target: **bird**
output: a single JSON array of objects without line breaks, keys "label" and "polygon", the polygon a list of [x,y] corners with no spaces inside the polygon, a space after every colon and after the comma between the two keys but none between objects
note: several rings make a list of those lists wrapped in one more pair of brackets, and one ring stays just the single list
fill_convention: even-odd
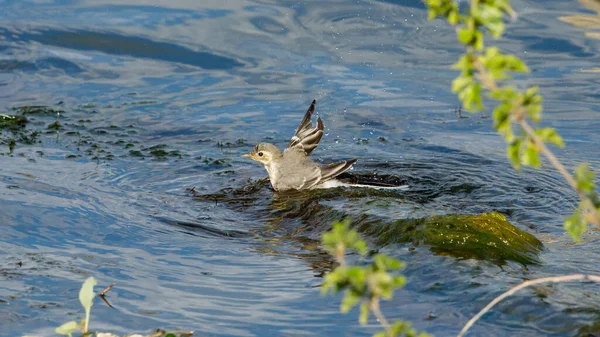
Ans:
[{"label": "bird", "polygon": [[276,145],[264,142],[258,144],[248,153],[243,156],[262,163],[267,171],[272,188],[277,192],[295,190],[303,190],[334,187],[342,185],[334,180],[337,176],[351,168],[358,159],[355,158],[325,165],[321,165],[313,161],[309,156],[318,145],[323,135],[324,125],[319,115],[317,119],[317,127],[313,126],[312,119],[317,101],[314,99],[283,153]]}]

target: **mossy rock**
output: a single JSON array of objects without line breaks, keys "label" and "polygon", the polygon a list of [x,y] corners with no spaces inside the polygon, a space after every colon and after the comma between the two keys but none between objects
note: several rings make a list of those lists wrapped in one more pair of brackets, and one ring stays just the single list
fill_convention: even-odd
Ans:
[{"label": "mossy rock", "polygon": [[[293,192],[285,194],[271,194],[269,180],[265,178],[236,189],[226,188],[215,194],[200,194],[192,189],[195,198],[202,201],[227,203],[231,208],[245,212],[256,210],[260,216],[264,216],[265,211],[264,207],[248,207],[262,204],[269,196],[273,195],[272,201],[269,205],[269,211],[272,217],[271,223],[280,228],[285,228],[286,223],[290,223],[289,230],[296,237],[299,232],[314,240],[320,240],[320,233],[329,230],[332,223],[346,219],[351,219],[351,227],[355,229],[377,249],[390,244],[401,243],[410,243],[416,246],[427,245],[434,253],[464,259],[474,258],[502,264],[508,261],[515,261],[524,265],[541,263],[538,256],[544,245],[534,236],[512,225],[503,214],[495,212],[473,215],[437,215],[425,218],[411,219],[389,219],[369,213],[357,214],[350,214],[344,210],[337,210],[319,200],[337,200],[342,197],[352,200],[367,198],[373,203],[384,203],[392,197],[397,200],[416,198],[420,200],[421,196],[378,189],[359,188],[355,189],[328,189]],[[406,179],[389,176],[383,182],[401,185],[406,184]],[[302,220],[300,226],[296,219]]]},{"label": "mossy rock", "polygon": [[358,230],[375,238],[377,244],[381,246],[392,243],[403,243],[410,242],[416,245],[424,244],[431,246],[431,250],[439,254],[463,258],[473,258],[485,260],[500,261],[512,260],[524,264],[535,264],[540,263],[537,255],[543,248],[542,242],[530,234],[521,230],[510,223],[503,214],[495,212],[476,215],[444,215],[421,219],[402,219],[380,226],[364,223],[359,226]]}]

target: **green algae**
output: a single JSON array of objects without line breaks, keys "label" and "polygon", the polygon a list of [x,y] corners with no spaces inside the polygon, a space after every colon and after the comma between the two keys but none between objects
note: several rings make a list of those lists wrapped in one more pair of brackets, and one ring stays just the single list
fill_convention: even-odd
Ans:
[{"label": "green algae", "polygon": [[497,212],[475,215],[438,215],[427,218],[417,219],[401,219],[379,225],[369,222],[358,226],[358,230],[375,238],[376,244],[382,246],[393,243],[405,243],[409,242],[416,245],[429,245],[431,251],[441,255],[495,261],[511,260],[524,264],[540,264],[537,253],[543,249],[543,244],[534,236],[516,227],[509,222],[504,215]]},{"label": "green algae", "polygon": [[28,119],[26,117],[22,116],[14,115],[0,114],[0,130],[16,130],[24,128],[27,124],[28,123]]},{"label": "green algae", "polygon": [[[0,154],[11,154],[22,145],[31,145],[45,141],[50,141],[61,144],[65,149],[72,149],[74,153],[64,155],[68,160],[85,156],[93,160],[111,160],[117,157],[128,157],[138,160],[149,159],[157,161],[163,161],[187,157],[181,152],[165,144],[160,144],[148,147],[143,146],[140,141],[125,139],[140,133],[140,129],[131,124],[119,125],[113,122],[106,124],[95,120],[93,116],[97,111],[88,111],[94,106],[86,105],[66,110],[60,102],[59,108],[41,105],[19,106],[13,107],[10,114],[0,114],[0,145],[8,146],[8,152]],[[82,112],[87,116],[81,116]]]},{"label": "green algae", "polygon": [[60,114],[64,113],[64,111],[59,109],[55,109],[48,106],[35,105],[33,106],[25,106],[13,107],[12,110],[17,112],[23,115],[53,115]]}]

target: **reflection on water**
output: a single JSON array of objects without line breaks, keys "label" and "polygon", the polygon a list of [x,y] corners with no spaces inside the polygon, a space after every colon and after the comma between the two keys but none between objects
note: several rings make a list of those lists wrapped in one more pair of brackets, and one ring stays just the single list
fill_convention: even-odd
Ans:
[{"label": "reflection on water", "polygon": [[[0,301],[7,303],[0,311],[3,330],[13,335],[51,335],[55,327],[79,313],[76,292],[87,275],[95,275],[100,287],[117,282],[109,296],[115,310],[98,303],[93,310],[92,328],[124,333],[161,328],[195,330],[198,334],[224,336],[313,335],[317,336],[371,335],[376,326],[359,327],[354,314],[340,315],[338,299],[319,296],[320,277],[335,264],[319,245],[320,234],[334,221],[350,215],[357,225],[425,218],[435,215],[499,212],[520,229],[534,235],[545,244],[536,264],[455,257],[416,240],[377,241],[376,228],[363,228],[372,248],[407,261],[408,286],[382,308],[392,318],[404,318],[436,336],[455,336],[461,324],[498,293],[524,279],[574,272],[599,273],[594,232],[582,244],[573,245],[562,229],[562,221],[578,201],[559,176],[551,170],[514,172],[505,158],[503,140],[491,131],[490,114],[456,116],[456,99],[448,88],[455,74],[449,67],[461,52],[453,31],[441,21],[427,22],[424,6],[418,1],[331,2],[205,1],[139,2],[123,1],[4,1],[0,6],[0,113],[16,114],[26,111],[27,124],[12,130],[0,130],[0,190],[3,224]],[[591,70],[599,68],[598,45],[590,31],[571,26],[583,15],[594,15],[595,1],[557,1],[513,1],[520,18],[509,25],[506,37],[498,41],[499,46],[524,58],[533,70],[530,78],[517,80],[518,85],[539,84],[545,99],[545,120],[564,136],[568,148],[557,152],[570,167],[584,160],[599,168],[598,77]],[[285,146],[310,100],[320,100],[318,112],[328,128],[314,157],[330,162],[349,157],[361,158],[350,173],[356,176],[375,174],[410,186],[409,191],[331,190],[308,196],[275,195],[269,188],[263,169],[239,157],[262,140]],[[588,285],[543,287],[509,299],[473,329],[475,335],[566,336],[597,333],[597,297]],[[9,139],[17,140],[13,154],[8,154]]]}]

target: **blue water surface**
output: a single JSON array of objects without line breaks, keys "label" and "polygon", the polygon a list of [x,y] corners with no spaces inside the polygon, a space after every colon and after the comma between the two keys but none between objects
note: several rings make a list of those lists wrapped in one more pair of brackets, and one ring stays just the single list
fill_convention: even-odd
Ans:
[{"label": "blue water surface", "polygon": [[[43,133],[37,145],[18,144],[12,155],[4,143],[0,160],[0,336],[51,336],[58,325],[83,316],[76,294],[87,276],[97,277],[99,289],[117,283],[107,296],[114,308],[95,301],[90,329],[117,333],[150,332],[155,328],[193,330],[200,336],[368,336],[381,329],[373,317],[365,327],[358,324],[356,311],[339,314],[339,296],[321,297],[319,286],[333,262],[317,243],[321,232],[340,214],[398,219],[444,214],[502,211],[514,225],[545,242],[538,265],[456,258],[433,253],[427,245],[395,244],[377,248],[406,262],[407,286],[381,306],[388,319],[409,319],[417,328],[439,336],[455,336],[466,321],[495,296],[523,280],[569,273],[600,273],[597,231],[590,230],[581,244],[573,244],[561,225],[577,204],[577,197],[553,169],[514,171],[506,159],[504,140],[493,131],[490,109],[478,115],[456,114],[459,104],[449,85],[457,73],[450,67],[463,51],[452,28],[441,20],[428,21],[425,6],[419,1],[160,1],[10,0],[0,2],[0,113],[12,113],[12,107],[42,105],[64,110],[59,119],[69,130],[79,128],[81,133]],[[544,125],[557,128],[568,146],[555,151],[570,169],[582,161],[600,168],[600,42],[559,18],[571,15],[598,15],[573,0],[511,1],[519,16],[507,25],[506,37],[492,43],[524,59],[533,72],[514,81],[519,86],[539,85],[544,99]],[[224,188],[239,188],[267,175],[262,167],[240,156],[265,139],[284,147],[313,98],[327,131],[313,156],[326,162],[359,157],[353,172],[392,174],[430,182],[431,187],[413,186],[429,193],[424,199],[403,197],[322,200],[318,215],[285,216],[269,189],[260,190],[258,202],[200,202],[185,189],[194,187],[197,193],[215,193]],[[600,316],[598,286],[590,284],[562,284],[525,290],[501,303],[473,327],[472,336],[579,336],[594,330]],[[29,127],[44,127],[58,118],[54,116],[33,116]],[[148,154],[158,148],[173,153],[161,158]]]}]

